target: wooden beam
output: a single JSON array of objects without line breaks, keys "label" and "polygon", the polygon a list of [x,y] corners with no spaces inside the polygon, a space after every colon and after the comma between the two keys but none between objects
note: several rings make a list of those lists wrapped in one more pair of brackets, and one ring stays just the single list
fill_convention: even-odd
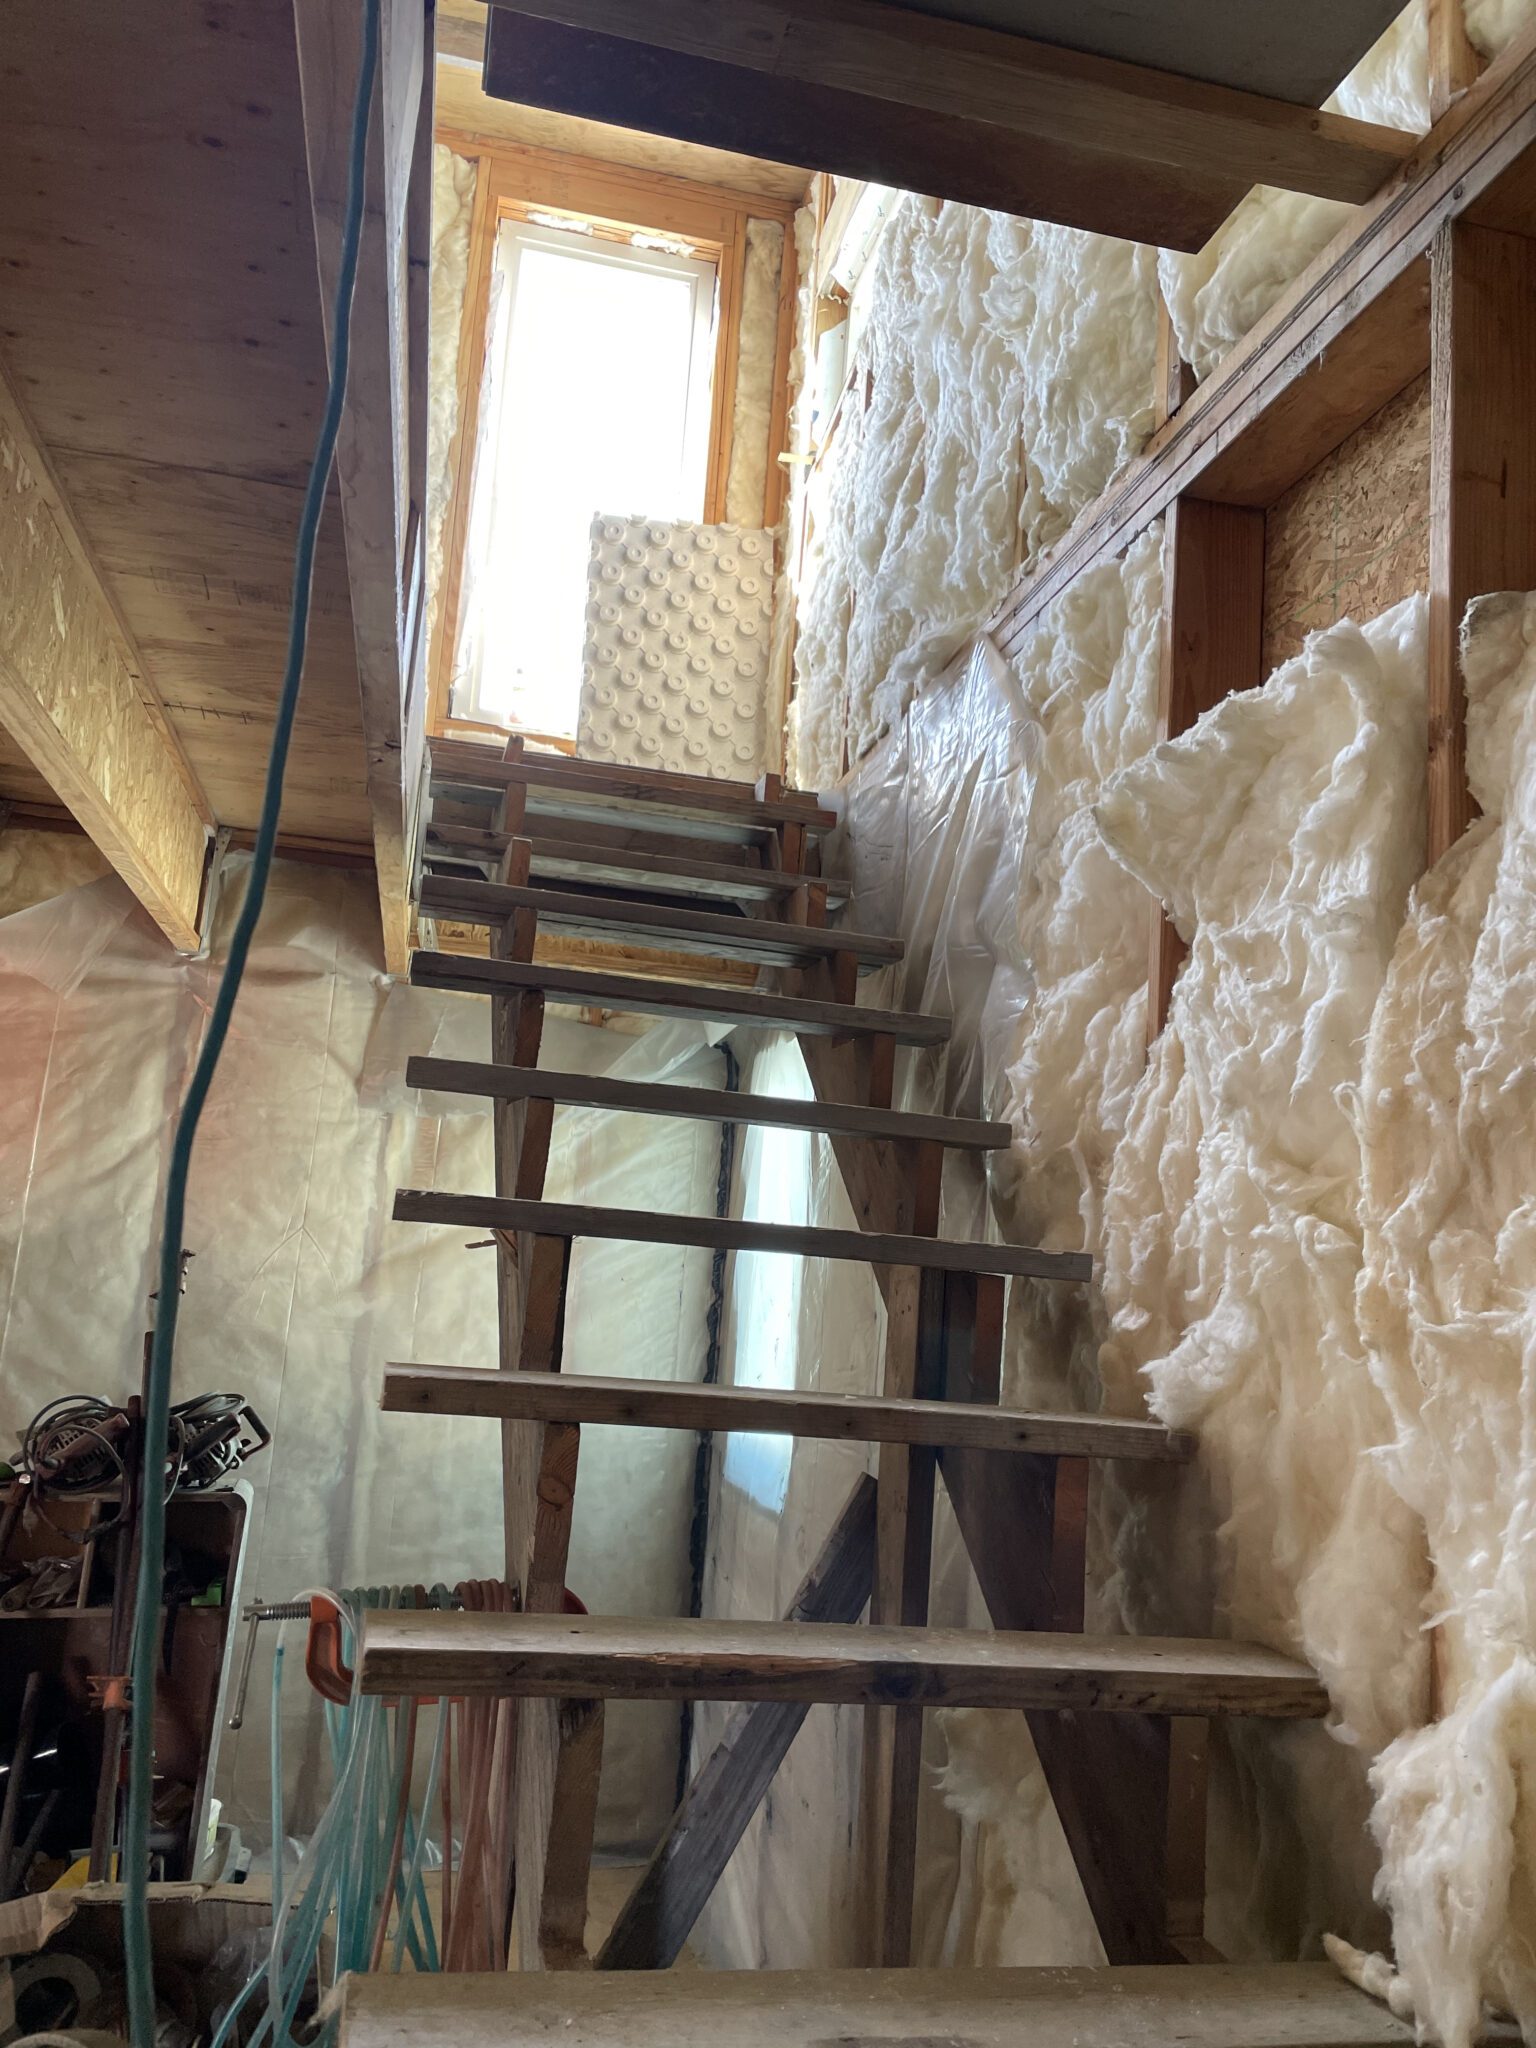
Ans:
[{"label": "wooden beam", "polygon": [[[1181,496],[1167,510],[1163,548],[1164,581],[1158,720],[1158,739],[1177,737],[1228,694],[1261,684],[1265,519],[1261,510]],[[1166,1021],[1172,985],[1188,949],[1160,905],[1152,912],[1147,1027],[1149,1040],[1159,1033]]]},{"label": "wooden beam", "polygon": [[1467,602],[1477,594],[1536,588],[1536,399],[1531,375],[1536,356],[1536,240],[1454,220],[1441,229],[1433,254],[1433,348],[1431,374],[1430,583],[1428,858],[1433,863],[1453,845],[1476,813],[1465,771],[1465,698],[1459,666],[1459,632]]},{"label": "wooden beam", "polygon": [[[1149,1714],[1069,1718],[1031,1713],[1030,1735],[1108,1960],[1112,1963],[1174,1962],[1167,1871],[1171,1748],[1168,1722]],[[1058,1470],[1050,1460],[945,1449],[940,1471],[994,1627],[1057,1630],[1082,1626],[1081,1560],[1075,1531],[1061,1525],[1076,1504],[1058,1493]],[[946,1398],[988,1404],[999,1398],[1001,1310],[968,1275],[946,1279]],[[1063,1551],[1076,1562],[1075,1583],[1066,1581]]]},{"label": "wooden beam", "polygon": [[[487,91],[563,114],[628,125],[696,145],[728,133],[763,155],[785,156],[796,146],[846,176],[903,185],[944,197],[1190,249],[1199,247],[1237,202],[1244,188],[1235,179],[1168,170],[1128,179],[1124,161],[1083,146],[1047,145],[974,120],[905,108],[896,121],[889,103],[820,85],[785,85],[749,70],[651,48],[641,43],[497,12],[490,37],[497,68],[487,74]],[[730,127],[722,126],[721,108],[730,108]]]},{"label": "wooden beam", "polygon": [[1499,226],[1536,226],[1536,36],[1528,35],[1504,53],[1452,107],[1397,176],[1296,279],[1134,462],[1079,516],[1066,536],[1010,591],[986,627],[1006,658],[1016,653],[1047,607],[1087,568],[1117,555],[1180,493],[1259,506],[1270,504],[1429,365],[1429,252],[1446,220],[1464,215]]},{"label": "wooden beam", "polygon": [[153,694],[60,492],[21,399],[0,369],[0,722],[176,948],[192,952],[198,947],[208,830],[200,792]]},{"label": "wooden beam", "polygon": [[855,1262],[1081,1282],[1093,1277],[1089,1254],[1051,1252],[1029,1247],[807,1226],[783,1225],[730,1217],[692,1216],[575,1204],[401,1189],[396,1192],[392,1213],[395,1220],[503,1231],[530,1231],[542,1236],[566,1238],[600,1237],[629,1242],[690,1246],[720,1250],[774,1252]]},{"label": "wooden beam", "polygon": [[[666,1970],[676,1961],[699,1914],[718,1881],[809,1711],[807,1702],[759,1702],[738,1717],[695,1776],[595,1959],[597,1968],[611,1970]],[[872,1476],[862,1475],[784,1615],[786,1624],[854,1623],[868,1600],[873,1578],[876,1488]]]},{"label": "wooden beam", "polygon": [[839,1441],[938,1445],[1061,1456],[1183,1462],[1193,1455],[1194,1439],[1149,1422],[1091,1415],[1056,1414],[934,1400],[604,1377],[582,1373],[499,1373],[476,1368],[394,1364],[386,1366],[381,1405],[388,1412],[491,1417],[693,1430],[751,1431]]},{"label": "wooden beam", "polygon": [[1482,69],[1482,61],[1466,32],[1464,0],[1425,0],[1430,109],[1432,122],[1440,120],[1457,98],[1475,83]]},{"label": "wooden beam", "polygon": [[1413,2048],[1414,2026],[1350,1985],[1328,1963],[1100,1968],[649,1972],[617,1979],[592,1973],[551,1984],[501,1973],[450,1976],[353,1974],[342,1979],[340,2048],[527,2048],[530,2043],[560,2041],[564,2048],[763,2048],[828,2048],[828,2044],[960,2044],[967,2048],[1185,2048]]},{"label": "wooden beam", "polygon": [[[513,1935],[520,1966],[526,1970],[583,1967],[589,1872],[601,1765],[604,1714],[599,1702],[578,1698],[522,1700],[515,1704],[511,1830],[514,1864]],[[523,1422],[508,1414],[501,1423],[505,1572],[528,1612],[562,1613],[579,1453],[579,1427],[568,1421]],[[497,1233],[499,1379],[516,1377],[534,1326],[552,1338],[550,1364],[557,1366],[569,1250],[524,1233]],[[495,1186],[507,1199],[538,1200],[547,1172],[552,1106],[509,1097],[494,1100],[493,1122]],[[513,987],[492,1001],[492,1052],[502,1067],[536,1066],[542,1041],[544,1002],[542,991]],[[527,963],[537,939],[537,914],[522,906],[491,928],[491,946],[496,961]],[[524,790],[513,785],[498,803],[496,825],[509,839],[507,871],[516,885],[526,881],[529,847],[521,832]]]},{"label": "wooden beam", "polygon": [[[386,968],[397,975],[407,969],[412,815],[425,726],[424,635],[419,629],[424,496],[413,470],[412,413],[425,406],[426,338],[420,330],[423,294],[411,290],[411,268],[428,260],[415,196],[430,177],[431,120],[421,120],[421,98],[432,93],[421,0],[384,0],[369,144],[365,218],[354,301],[348,395],[335,457],[345,534]],[[359,9],[353,0],[294,0],[310,195],[327,340],[331,339],[352,108],[359,57]]]},{"label": "wooden beam", "polygon": [[1089,1712],[1255,1715],[1270,1718],[1320,1718],[1330,1710],[1326,1690],[1307,1665],[1257,1645],[1204,1639],[1001,1633],[966,1630],[671,1618],[374,1610],[365,1617],[361,1650],[363,1692],[646,1699],[793,1700],[838,1704],[897,1703]]},{"label": "wooden beam", "polygon": [[759,154],[784,159],[814,155],[834,170],[1132,238],[1197,248],[1249,185],[1267,183],[1357,202],[1371,195],[1414,145],[1411,136],[1199,81],[865,0],[739,0],[728,8],[661,0],[638,15],[621,0],[520,0],[514,15],[498,6],[491,23],[486,90],[706,142],[733,137]]}]

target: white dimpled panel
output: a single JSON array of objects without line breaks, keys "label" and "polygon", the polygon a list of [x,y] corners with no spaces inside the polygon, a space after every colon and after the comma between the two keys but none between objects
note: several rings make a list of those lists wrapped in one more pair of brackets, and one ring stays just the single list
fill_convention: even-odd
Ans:
[{"label": "white dimpled panel", "polygon": [[671,523],[599,514],[593,521],[586,641],[577,740],[579,757],[754,781],[767,765],[766,698],[774,565],[772,533],[724,526]]}]

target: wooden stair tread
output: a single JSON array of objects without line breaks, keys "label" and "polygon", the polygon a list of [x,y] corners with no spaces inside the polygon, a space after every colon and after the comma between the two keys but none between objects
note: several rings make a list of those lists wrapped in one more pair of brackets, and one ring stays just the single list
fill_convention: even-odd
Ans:
[{"label": "wooden stair tread", "polygon": [[909,2044],[915,2048],[1100,2048],[1214,2048],[1412,2048],[1414,2028],[1349,1984],[1327,1963],[1271,1965],[1173,1964],[1102,1968],[1025,1968],[786,1971],[576,1971],[419,1975],[361,1974],[344,1977],[339,1993],[342,2048],[545,2048],[553,2040],[568,2048],[828,2048],[828,2044]]},{"label": "wooden stair tread", "polygon": [[[514,769],[536,770],[549,782],[639,791],[647,801],[671,795],[715,803],[725,808],[759,804],[754,784],[738,779],[601,761],[557,752],[527,751],[508,761],[502,743],[439,736],[430,743],[434,767],[468,769],[473,766],[493,772]],[[816,793],[782,788],[777,797],[767,800],[775,810],[796,821],[828,817]]]},{"label": "wooden stair tread", "polygon": [[947,1019],[787,996],[764,990],[713,988],[694,983],[420,950],[411,957],[411,981],[420,986],[491,995],[540,990],[552,1000],[618,1011],[785,1028],[816,1035],[880,1034],[906,1044],[935,1045],[946,1042],[951,1028]]},{"label": "wooden stair tread", "polygon": [[625,899],[487,882],[476,878],[427,873],[420,877],[418,907],[424,915],[478,924],[500,923],[522,910],[537,911],[541,929],[559,932],[604,932],[632,945],[646,945],[788,967],[827,961],[842,953],[853,954],[863,971],[890,964],[903,957],[902,941],[853,932],[803,926],[776,920],[634,902]]},{"label": "wooden stair tread", "polygon": [[[730,901],[778,901],[810,882],[825,889],[829,905],[836,906],[847,900],[850,885],[843,881],[742,864],[732,864],[536,835],[530,839],[532,879],[589,880],[656,893],[694,895]],[[427,842],[436,842],[447,856],[494,857],[504,853],[516,835],[461,825],[432,823],[426,827]]]},{"label": "wooden stair tread", "polygon": [[742,797],[717,785],[685,791],[645,784],[642,770],[611,777],[594,774],[590,763],[571,770],[554,770],[546,759],[469,763],[456,756],[445,761],[433,754],[430,785],[434,796],[471,788],[499,791],[520,784],[527,788],[526,814],[608,824],[623,822],[659,834],[764,843],[776,828],[795,823],[814,833],[832,830],[836,816],[802,800],[758,803],[749,791]]},{"label": "wooden stair tread", "polygon": [[550,1070],[416,1056],[407,1061],[407,1084],[442,1092],[486,1095],[501,1099],[539,1099],[562,1105],[887,1139],[938,1143],[954,1149],[985,1151],[1006,1149],[1011,1142],[1011,1127],[1004,1123],[805,1100],[567,1073]]},{"label": "wooden stair tread", "polygon": [[573,1238],[591,1237],[737,1251],[767,1251],[864,1263],[1083,1282],[1092,1276],[1092,1260],[1088,1254],[1051,1252],[1036,1248],[751,1221],[730,1217],[692,1216],[596,1206],[400,1188],[394,1199],[394,1220]]},{"label": "wooden stair tread", "polygon": [[1190,1458],[1195,1442],[1149,1422],[1088,1415],[1054,1414],[962,1403],[605,1377],[567,1371],[553,1374],[391,1363],[386,1369],[381,1404],[385,1411],[698,1430],[767,1432],[797,1437],[961,1447],[1042,1455],[1172,1461]]},{"label": "wooden stair tread", "polygon": [[631,1699],[803,1700],[839,1704],[920,1703],[924,1705],[1315,1718],[1328,1712],[1327,1693],[1306,1664],[1258,1646],[1220,1641],[769,1621],[379,1610],[365,1617],[360,1655],[364,1692]]}]

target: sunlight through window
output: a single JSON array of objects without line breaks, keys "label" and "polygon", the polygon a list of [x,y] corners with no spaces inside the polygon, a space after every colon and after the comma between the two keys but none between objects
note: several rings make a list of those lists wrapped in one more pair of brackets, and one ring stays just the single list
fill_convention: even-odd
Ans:
[{"label": "sunlight through window", "polygon": [[558,229],[509,221],[500,232],[483,440],[471,518],[465,634],[455,708],[463,714],[549,734],[574,735],[580,688],[591,522],[599,512],[673,520],[703,517],[716,271],[710,261]]}]

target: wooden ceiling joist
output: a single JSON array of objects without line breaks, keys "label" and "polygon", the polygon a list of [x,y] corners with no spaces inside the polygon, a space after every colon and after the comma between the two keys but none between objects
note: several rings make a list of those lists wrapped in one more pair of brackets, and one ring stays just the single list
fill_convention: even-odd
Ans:
[{"label": "wooden ceiling joist", "polygon": [[[422,9],[408,0],[385,0],[374,94],[364,225],[353,305],[352,355],[336,463],[344,528],[386,967],[403,973],[408,959],[411,806],[419,782],[423,733],[424,542],[428,220],[416,201],[431,189],[428,165],[432,126],[431,55],[424,38]],[[347,148],[358,61],[356,8],[339,0],[296,0],[295,11],[310,190],[321,291],[329,337],[346,193]]]},{"label": "wooden ceiling joist", "polygon": [[135,649],[106,593],[18,394],[0,370],[0,722],[174,945],[187,952],[198,948],[209,815],[196,781],[145,679]]},{"label": "wooden ceiling joist", "polygon": [[792,161],[1105,233],[1187,249],[1199,248],[1247,189],[1262,183],[1347,202],[1369,199],[1415,145],[1415,136],[1218,85],[867,0],[729,0],[654,0],[642,10],[620,0],[496,0],[487,50],[485,90],[506,99]]}]

